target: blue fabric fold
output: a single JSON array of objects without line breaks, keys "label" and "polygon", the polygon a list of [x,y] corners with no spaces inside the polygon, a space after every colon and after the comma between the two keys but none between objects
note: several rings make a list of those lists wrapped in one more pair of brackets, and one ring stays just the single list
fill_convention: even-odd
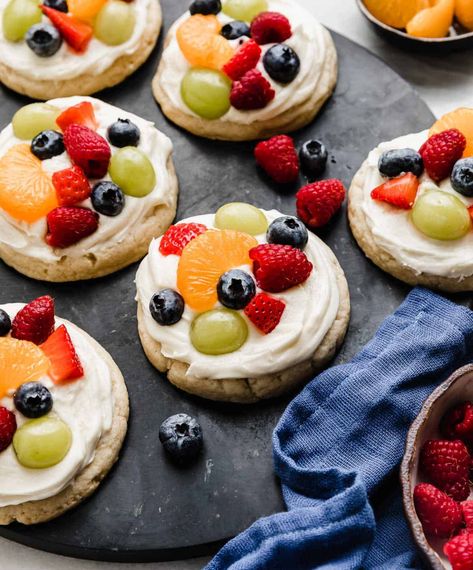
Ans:
[{"label": "blue fabric fold", "polygon": [[286,409],[273,434],[275,472],[280,479],[287,511],[261,519],[225,546],[207,566],[207,570],[288,570],[335,569],[394,570],[422,568],[403,514],[397,472],[403,455],[406,433],[427,396],[456,369],[470,361],[473,354],[473,312],[425,289],[415,288],[396,312],[385,320],[374,337],[351,362],[327,370],[311,381]]}]

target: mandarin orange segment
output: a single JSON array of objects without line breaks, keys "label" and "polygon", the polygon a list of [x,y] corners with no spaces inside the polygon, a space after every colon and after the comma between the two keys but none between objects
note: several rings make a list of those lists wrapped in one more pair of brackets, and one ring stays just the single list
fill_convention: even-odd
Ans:
[{"label": "mandarin orange segment", "polygon": [[92,23],[95,18],[102,7],[106,4],[107,0],[68,0],[68,8],[70,13],[75,17],[80,20],[88,23]]},{"label": "mandarin orange segment", "polygon": [[221,25],[216,16],[196,14],[189,18],[180,25],[177,31],[177,39],[180,48],[187,61],[193,66],[214,69],[220,69],[234,56],[234,50],[228,41],[223,36],[219,35]]},{"label": "mandarin orange segment", "polygon": [[249,250],[258,245],[257,240],[248,234],[231,230],[224,230],[220,231],[210,230],[194,239],[184,248],[179,262],[177,276],[177,286],[185,301],[193,310],[203,312],[212,309],[218,300],[216,288],[221,275],[231,269],[251,263],[249,256]]},{"label": "mandarin orange segment", "polygon": [[373,16],[386,25],[396,28],[405,28],[407,24],[417,13],[426,8],[430,8],[430,0],[364,0],[364,3]]},{"label": "mandarin orange segment", "polygon": [[32,154],[28,144],[19,144],[12,147],[0,160],[0,207],[14,218],[27,222],[32,223],[45,216],[58,205],[55,190],[49,175],[43,170],[41,161]]},{"label": "mandarin orange segment", "polygon": [[36,381],[47,374],[50,367],[50,361],[39,347],[32,342],[14,339],[9,337],[4,337],[0,339],[0,399],[8,395],[11,391],[15,391],[20,385],[26,382]]},{"label": "mandarin orange segment", "polygon": [[449,30],[453,21],[455,5],[455,0],[436,0],[433,6],[422,10],[418,13],[407,23],[406,27],[407,33],[415,37],[432,38],[440,38],[448,36]]},{"label": "mandarin orange segment", "polygon": [[458,20],[466,29],[473,31],[473,4],[472,0],[456,0],[455,9],[455,13]]},{"label": "mandarin orange segment", "polygon": [[460,108],[458,109],[446,114],[434,123],[429,132],[429,136],[451,129],[457,129],[464,135],[467,140],[467,144],[463,157],[469,157],[473,156],[473,108]]}]

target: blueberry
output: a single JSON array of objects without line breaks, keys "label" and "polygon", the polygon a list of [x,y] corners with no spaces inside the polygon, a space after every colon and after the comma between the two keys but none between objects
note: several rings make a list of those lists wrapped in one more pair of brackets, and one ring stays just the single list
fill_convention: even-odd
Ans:
[{"label": "blueberry", "polygon": [[307,244],[308,240],[308,232],[305,226],[298,218],[291,216],[283,216],[274,220],[270,225],[267,231],[266,237],[268,243],[273,244],[288,245],[303,250]]},{"label": "blueberry", "polygon": [[66,1],[67,0],[44,0],[43,5],[57,10],[66,13],[68,13],[68,5]]},{"label": "blueberry", "polygon": [[327,150],[324,144],[319,140],[313,139],[315,140],[310,140],[304,143],[299,152],[300,165],[303,172],[310,181],[320,176],[325,171],[328,155]]},{"label": "blueberry", "polygon": [[140,139],[140,129],[128,119],[119,119],[109,127],[107,133],[108,139],[113,146],[120,148],[127,146],[138,146]]},{"label": "blueberry", "polygon": [[220,278],[217,287],[218,298],[222,305],[230,309],[239,310],[245,308],[251,300],[256,294],[256,286],[252,277],[247,273],[239,269],[235,269],[224,273]]},{"label": "blueberry", "polygon": [[40,23],[32,26],[27,32],[25,38],[28,46],[37,56],[46,58],[54,55],[60,48],[63,41],[61,36],[55,27],[49,24]]},{"label": "blueberry", "polygon": [[185,307],[185,303],[183,297],[175,291],[171,289],[164,289],[153,296],[150,302],[149,307],[152,317],[159,324],[163,326],[169,326],[175,324],[180,321]]},{"label": "blueberry", "polygon": [[251,33],[249,25],[245,22],[237,20],[235,20],[223,26],[220,32],[221,35],[228,40],[232,40],[237,39],[243,36],[251,37]]},{"label": "blueberry", "polygon": [[180,464],[191,463],[199,454],[203,445],[202,429],[197,421],[187,414],[176,414],[166,419],[161,425],[159,431],[159,438],[164,448],[175,461]]},{"label": "blueberry", "polygon": [[112,217],[119,215],[122,211],[125,204],[125,197],[121,189],[114,183],[107,181],[103,181],[96,184],[93,188],[91,196],[92,205],[95,210],[101,214]]},{"label": "blueberry", "polygon": [[10,332],[12,324],[11,325],[11,320],[9,316],[4,310],[0,309],[0,337],[4,337],[5,336]]},{"label": "blueberry", "polygon": [[469,197],[473,197],[473,158],[466,158],[458,161],[454,167],[451,176],[451,183],[454,190],[463,195]]},{"label": "blueberry", "polygon": [[290,47],[284,44],[276,44],[267,51],[263,58],[263,63],[266,71],[272,79],[278,82],[286,84],[292,82],[300,71],[300,60],[296,52]]},{"label": "blueberry", "polygon": [[419,153],[412,149],[406,148],[402,149],[395,149],[384,152],[379,160],[378,167],[380,173],[387,177],[396,177],[404,173],[410,172],[417,176],[421,176],[424,170],[423,159]]},{"label": "blueberry", "polygon": [[37,418],[45,415],[52,409],[53,403],[52,396],[49,390],[42,384],[38,382],[29,382],[21,385],[14,395],[14,403],[19,412],[28,418]]},{"label": "blueberry", "polygon": [[62,134],[52,130],[46,130],[39,133],[31,142],[31,151],[35,156],[41,160],[45,160],[60,155],[65,152],[65,148]]},{"label": "blueberry", "polygon": [[221,0],[195,0],[190,4],[189,10],[192,15],[197,14],[209,15],[212,14],[218,14],[222,9]]}]

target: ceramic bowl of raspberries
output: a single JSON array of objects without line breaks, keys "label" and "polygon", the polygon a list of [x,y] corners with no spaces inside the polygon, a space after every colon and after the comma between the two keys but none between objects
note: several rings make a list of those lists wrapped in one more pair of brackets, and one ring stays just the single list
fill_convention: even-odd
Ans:
[{"label": "ceramic bowl of raspberries", "polygon": [[433,569],[473,570],[473,486],[470,481],[473,473],[473,365],[468,365],[458,370],[436,389],[426,401],[419,415],[411,427],[407,438],[406,449],[401,468],[401,479],[405,512],[411,527],[414,538],[429,564]]}]

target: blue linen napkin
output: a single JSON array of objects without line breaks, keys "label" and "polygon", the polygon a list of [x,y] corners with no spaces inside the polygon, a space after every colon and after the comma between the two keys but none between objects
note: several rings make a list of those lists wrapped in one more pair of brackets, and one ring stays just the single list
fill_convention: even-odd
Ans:
[{"label": "blue linen napkin", "polygon": [[282,483],[283,496],[288,510],[262,519],[227,544],[207,566],[206,570],[307,570],[311,569],[364,570],[418,569],[422,567],[403,514],[398,477],[399,464],[403,455],[407,431],[427,396],[456,369],[473,359],[473,312],[427,290],[415,288],[396,312],[386,319],[370,343],[349,363],[327,370],[314,379],[288,406],[273,434],[275,470]]}]

